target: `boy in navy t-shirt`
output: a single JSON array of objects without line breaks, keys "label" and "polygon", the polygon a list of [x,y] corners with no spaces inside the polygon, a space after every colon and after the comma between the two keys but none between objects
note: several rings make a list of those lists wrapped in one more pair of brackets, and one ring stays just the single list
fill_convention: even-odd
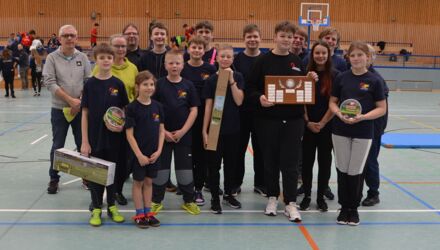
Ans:
[{"label": "boy in navy t-shirt", "polygon": [[[201,37],[196,36],[189,41],[188,46],[188,51],[190,58],[185,64],[181,76],[185,79],[190,80],[195,86],[198,96],[202,97],[202,90],[205,85],[206,79],[217,71],[214,66],[202,60],[202,58],[205,52],[206,45],[206,41]],[[195,192],[195,201],[198,206],[204,205],[205,201],[202,191],[203,186],[207,180],[207,168],[206,166],[202,136],[202,130],[205,104],[204,99],[200,98],[200,105],[198,108],[198,114],[192,129],[192,144],[193,164],[193,168]]]},{"label": "boy in navy t-shirt", "polygon": [[[225,193],[223,197],[223,201],[232,208],[241,208],[241,204],[232,194],[234,186],[237,182],[237,162],[240,126],[240,118],[239,107],[242,103],[244,98],[244,81],[241,73],[232,71],[231,67],[234,58],[233,53],[233,47],[225,45],[218,49],[217,61],[220,68],[229,72],[228,87],[227,87],[219,138],[216,151],[206,151],[209,185],[212,197],[211,202],[211,209],[213,213],[218,214],[222,213],[219,197],[219,188],[220,176],[219,171],[221,167],[221,163],[223,158],[224,182]],[[214,74],[208,79],[203,91],[202,97],[206,99],[204,120],[203,127],[203,140],[206,148],[207,145],[209,125],[211,120],[218,78],[218,74]]]},{"label": "boy in navy t-shirt", "polygon": [[191,145],[192,141],[191,128],[197,116],[197,106],[201,105],[194,86],[191,82],[181,77],[180,75],[183,68],[183,56],[179,51],[170,50],[165,57],[165,65],[168,72],[168,76],[158,80],[157,87],[154,99],[162,103],[164,109],[165,121],[165,142],[161,158],[161,165],[158,171],[157,177],[153,180],[153,195],[152,212],[158,212],[163,208],[162,201],[164,197],[166,184],[170,176],[171,158],[174,150],[174,161],[177,183],[183,195],[184,203],[181,207],[191,214],[196,215],[200,213],[200,209],[194,202],[194,187],[192,165],[192,154]]},{"label": "boy in navy t-shirt", "polygon": [[[366,163],[364,171],[365,177],[365,183],[368,187],[367,196],[362,202],[362,206],[374,206],[380,202],[379,196],[379,192],[380,178],[378,157],[379,155],[381,144],[381,138],[387,125],[388,111],[385,115],[374,120],[374,134],[369,154]],[[371,54],[370,63],[368,70],[373,73],[377,75],[381,80],[383,84],[385,97],[387,102],[387,111],[388,109],[388,102],[387,100],[389,92],[389,89],[385,81],[379,73],[374,69],[373,64],[375,57],[376,52],[373,46],[368,44],[368,47]]]},{"label": "boy in navy t-shirt", "polygon": [[[112,76],[111,67],[114,57],[114,53],[110,45],[104,43],[94,47],[94,55],[99,71],[97,75],[89,79],[84,86],[83,95],[81,100],[82,114],[81,128],[82,132],[81,154],[88,156],[92,156],[113,162],[118,162],[118,157],[120,150],[119,146],[123,140],[122,127],[116,127],[109,123],[103,120],[106,110],[111,107],[117,107],[123,109],[128,103],[128,97],[123,83],[117,78]],[[90,181],[88,186],[90,190],[93,208],[91,218],[89,222],[92,226],[101,226],[102,201],[105,188],[107,192],[108,215],[116,222],[120,223],[124,221],[124,217],[119,213],[115,204],[114,193],[114,186],[110,185],[106,187]]]},{"label": "boy in navy t-shirt", "polygon": [[139,71],[149,70],[157,79],[168,75],[164,65],[165,55],[168,50],[166,43],[168,32],[166,27],[163,23],[157,22],[151,27],[152,30],[151,35],[151,39],[153,43],[153,48],[145,53],[140,59],[138,65],[136,65]]},{"label": "boy in navy t-shirt", "polygon": [[135,206],[136,214],[133,218],[136,225],[141,228],[145,228],[149,226],[159,226],[160,222],[156,219],[151,211],[152,183],[157,174],[158,169],[160,165],[160,157],[164,142],[164,112],[161,104],[151,98],[155,91],[155,86],[156,82],[153,75],[148,71],[142,71],[136,77],[136,91],[138,94],[138,98],[128,105],[127,110],[127,118],[126,129],[127,139],[136,159],[133,163],[133,184],[132,195]]},{"label": "boy in navy t-shirt", "polygon": [[[267,192],[264,181],[264,168],[261,150],[258,144],[254,123],[254,113],[255,109],[246,97],[240,107],[240,143],[237,166],[238,170],[237,183],[235,183],[233,193],[240,193],[245,173],[245,156],[248,149],[249,138],[251,138],[253,154],[254,182],[254,192],[261,194],[262,196],[266,196]],[[245,50],[239,53],[235,56],[233,65],[235,70],[241,73],[246,80],[251,74],[251,68],[256,60],[264,54],[259,50],[259,45],[261,41],[260,31],[257,25],[253,24],[249,24],[244,27],[243,32]]]}]

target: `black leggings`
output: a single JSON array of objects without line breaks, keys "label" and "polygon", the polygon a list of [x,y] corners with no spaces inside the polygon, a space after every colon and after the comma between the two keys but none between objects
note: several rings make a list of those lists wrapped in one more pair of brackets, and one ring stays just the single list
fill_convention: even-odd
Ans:
[{"label": "black leggings", "polygon": [[311,192],[313,175],[313,168],[315,160],[315,156],[316,150],[318,153],[318,198],[323,198],[324,193],[328,186],[331,171],[332,153],[332,142],[331,133],[329,129],[325,128],[318,133],[314,133],[306,128],[304,133],[303,140],[302,154],[303,156],[302,175],[303,185],[305,196],[310,196]]},{"label": "black leggings", "polygon": [[12,96],[13,94],[14,96],[14,78],[15,72],[13,71],[9,72],[3,72],[3,76],[5,83],[5,87],[6,95],[9,95],[9,89]]},{"label": "black leggings", "polygon": [[238,162],[237,166],[238,170],[237,182],[233,188],[239,188],[243,183],[245,172],[245,156],[248,148],[249,138],[251,138],[253,153],[254,184],[254,187],[265,187],[264,178],[264,169],[263,158],[260,147],[258,143],[257,135],[255,130],[254,117],[254,113],[250,111],[240,111],[240,138],[238,158]]},{"label": "black leggings", "polygon": [[[42,72],[32,72],[32,84],[34,91],[39,93],[41,92],[42,82]],[[37,88],[38,86],[38,90],[37,92]]]},{"label": "black leggings", "polygon": [[239,144],[239,134],[224,135],[220,135],[216,151],[206,150],[206,160],[208,168],[208,175],[209,185],[212,196],[213,199],[217,199],[219,195],[220,172],[222,160],[223,158],[224,186],[225,190],[225,194],[231,195],[234,186],[237,182],[237,175],[238,171],[237,166],[237,160]]}]

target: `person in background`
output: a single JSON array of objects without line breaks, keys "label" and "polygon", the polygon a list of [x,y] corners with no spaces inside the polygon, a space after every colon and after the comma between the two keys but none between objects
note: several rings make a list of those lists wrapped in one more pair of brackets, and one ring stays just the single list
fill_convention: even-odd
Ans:
[{"label": "person in background", "polygon": [[94,23],[94,27],[91,29],[90,34],[90,40],[91,48],[94,48],[97,44],[98,31],[99,25],[98,23]]}]

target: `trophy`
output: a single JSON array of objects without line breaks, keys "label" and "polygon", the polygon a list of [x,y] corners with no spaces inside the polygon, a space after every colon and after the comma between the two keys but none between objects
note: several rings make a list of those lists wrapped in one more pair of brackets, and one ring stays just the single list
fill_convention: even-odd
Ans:
[{"label": "trophy", "polygon": [[358,100],[352,99],[347,99],[341,103],[340,108],[341,113],[344,117],[348,119],[353,118],[362,113],[362,107]]},{"label": "trophy", "polygon": [[123,128],[123,127],[125,124],[125,114],[123,110],[117,107],[113,107],[115,106],[108,108],[103,117],[104,121],[114,126],[114,127]]}]

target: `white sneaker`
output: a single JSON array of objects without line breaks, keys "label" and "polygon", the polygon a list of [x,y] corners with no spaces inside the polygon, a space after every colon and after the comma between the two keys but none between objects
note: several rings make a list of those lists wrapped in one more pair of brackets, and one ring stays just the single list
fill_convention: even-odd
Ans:
[{"label": "white sneaker", "polygon": [[301,216],[296,206],[296,203],[294,202],[290,202],[289,204],[285,206],[285,209],[284,214],[288,217],[289,221],[297,222],[301,222]]},{"label": "white sneaker", "polygon": [[269,216],[276,216],[277,214],[277,208],[278,202],[277,197],[269,197],[267,205],[265,210],[265,214]]}]

